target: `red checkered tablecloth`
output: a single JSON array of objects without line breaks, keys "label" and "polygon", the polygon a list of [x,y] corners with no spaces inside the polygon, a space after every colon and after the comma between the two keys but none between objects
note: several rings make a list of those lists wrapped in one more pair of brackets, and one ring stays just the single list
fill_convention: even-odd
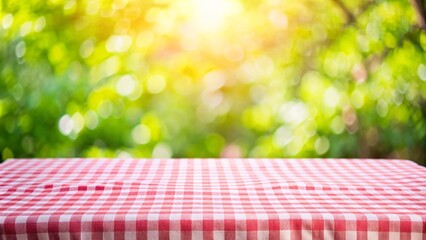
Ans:
[{"label": "red checkered tablecloth", "polygon": [[13,159],[0,164],[0,238],[7,239],[198,239],[426,239],[426,168],[406,160],[294,159],[75,159]]}]

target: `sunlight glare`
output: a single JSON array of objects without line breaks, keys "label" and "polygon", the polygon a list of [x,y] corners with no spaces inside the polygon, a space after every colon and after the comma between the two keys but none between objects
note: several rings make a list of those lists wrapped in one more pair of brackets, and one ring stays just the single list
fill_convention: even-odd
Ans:
[{"label": "sunlight glare", "polygon": [[202,32],[216,32],[220,30],[223,26],[225,21],[228,16],[241,12],[242,8],[241,4],[230,0],[193,0],[194,8],[193,20],[196,25],[198,30]]}]

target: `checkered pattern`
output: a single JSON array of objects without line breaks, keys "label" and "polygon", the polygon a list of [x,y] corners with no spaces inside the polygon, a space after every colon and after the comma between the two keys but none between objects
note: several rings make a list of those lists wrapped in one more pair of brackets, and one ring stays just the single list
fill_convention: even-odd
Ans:
[{"label": "checkered pattern", "polygon": [[13,159],[0,164],[0,239],[193,239],[400,239],[426,239],[426,168],[405,160],[295,159],[110,159]]}]

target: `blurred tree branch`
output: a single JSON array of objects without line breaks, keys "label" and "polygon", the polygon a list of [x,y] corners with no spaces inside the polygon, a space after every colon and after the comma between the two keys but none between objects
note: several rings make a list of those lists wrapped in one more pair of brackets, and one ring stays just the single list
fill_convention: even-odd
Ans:
[{"label": "blurred tree branch", "polygon": [[344,12],[345,16],[346,14],[347,22],[353,22],[357,19],[356,18],[352,13],[341,0],[331,0]]},{"label": "blurred tree branch", "polygon": [[375,63],[379,63],[384,61],[388,57],[391,52],[403,46],[404,42],[404,41],[408,41],[412,43],[417,50],[422,51],[423,51],[421,45],[419,41],[421,32],[422,30],[420,29],[416,26],[412,26],[410,30],[402,36],[401,36],[396,45],[393,49],[388,47],[384,49],[381,53],[374,54],[369,57],[366,61],[365,63],[367,67],[367,72],[373,71]]},{"label": "blurred tree branch", "polygon": [[416,13],[418,21],[419,26],[424,30],[422,31],[426,31],[426,15],[425,4],[424,0],[411,0],[411,3]]},{"label": "blurred tree branch", "polygon": [[[335,34],[336,37],[327,39],[326,41],[314,43],[312,48],[308,52],[318,52],[315,50],[321,48],[323,49],[333,45],[339,38],[347,28],[352,26],[357,27],[358,19],[359,17],[370,10],[370,8],[375,6],[381,1],[368,1],[360,6],[356,11],[356,13],[352,13],[344,3],[340,0],[331,0],[336,6],[340,8],[345,15],[347,19],[346,23],[341,27],[338,34]],[[385,60],[388,55],[396,48],[401,47],[405,39],[411,41],[414,45],[418,45],[415,40],[419,33],[421,32],[417,31],[418,27],[414,26],[399,39],[397,44],[395,48],[386,48],[380,53],[370,55],[365,61],[364,65],[365,64],[368,76],[373,69],[374,69],[374,65]],[[424,5],[424,0],[410,0],[418,17],[420,28],[424,31],[426,31],[426,13]],[[306,65],[314,65],[312,64],[306,64],[301,73],[302,75],[307,71],[312,68]]]},{"label": "blurred tree branch", "polygon": [[[332,0],[338,8],[339,7],[343,12],[346,16],[346,21],[338,30],[334,35],[334,37],[319,41],[313,42],[311,46],[307,48],[308,55],[316,55],[321,49],[325,49],[333,45],[348,28],[352,26],[356,27],[358,18],[367,12],[373,7],[380,3],[380,2],[373,0],[365,2],[356,9],[355,14],[351,12],[341,0]],[[302,77],[306,72],[310,70],[315,69],[314,57],[310,57],[304,65],[300,71],[300,77]],[[300,80],[295,86],[296,88],[300,85]]]}]

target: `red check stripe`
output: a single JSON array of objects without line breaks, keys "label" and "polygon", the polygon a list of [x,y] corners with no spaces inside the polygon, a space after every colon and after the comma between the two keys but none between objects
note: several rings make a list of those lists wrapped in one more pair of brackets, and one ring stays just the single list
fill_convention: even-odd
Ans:
[{"label": "red check stripe", "polygon": [[37,238],[70,239],[278,239],[426,239],[426,169],[412,162],[404,160],[340,159],[121,159],[13,159],[0,164],[0,239],[33,239]]}]

